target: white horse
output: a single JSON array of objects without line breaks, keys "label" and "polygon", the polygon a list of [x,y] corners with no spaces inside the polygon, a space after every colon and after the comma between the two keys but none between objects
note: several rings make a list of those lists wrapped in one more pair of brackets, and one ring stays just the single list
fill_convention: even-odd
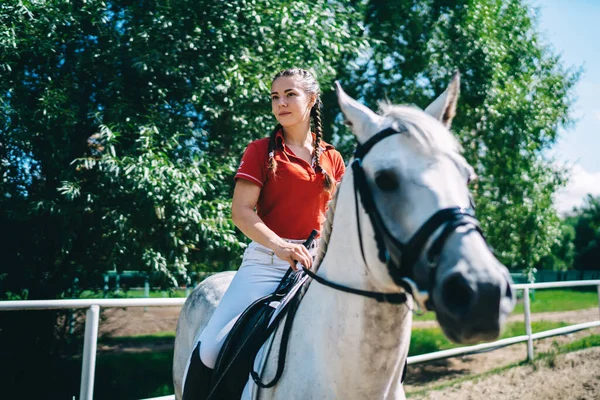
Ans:
[{"label": "white horse", "polygon": [[[439,323],[448,337],[457,343],[470,343],[497,338],[506,317],[514,307],[510,276],[506,268],[494,257],[481,233],[478,223],[469,210],[472,204],[467,184],[474,171],[460,154],[460,146],[448,129],[455,112],[459,89],[459,78],[457,73],[445,92],[424,111],[403,106],[383,105],[381,116],[351,98],[337,85],[338,102],[360,145],[333,200],[323,229],[317,276],[327,281],[312,283],[298,308],[291,330],[284,373],[274,387],[260,390],[260,399],[405,399],[401,378],[410,343],[412,309],[417,307],[434,310]],[[176,398],[181,399],[184,370],[196,341],[234,274],[230,272],[210,277],[193,290],[182,308],[176,335],[173,374]],[[266,381],[275,375],[278,350],[271,350],[263,361],[261,371]],[[245,389],[243,399],[256,393],[256,386],[251,379]],[[405,303],[393,304],[403,293],[409,294]],[[344,286],[343,290],[327,287],[327,282]],[[352,289],[364,291],[363,295],[347,292]]]}]

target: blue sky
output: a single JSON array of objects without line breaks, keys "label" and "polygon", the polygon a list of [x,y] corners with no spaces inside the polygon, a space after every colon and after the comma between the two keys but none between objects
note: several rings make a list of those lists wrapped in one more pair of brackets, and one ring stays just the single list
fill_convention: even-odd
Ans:
[{"label": "blue sky", "polygon": [[542,36],[554,49],[555,53],[560,54],[566,67],[583,68],[582,75],[576,87],[577,100],[574,106],[574,115],[577,119],[575,126],[567,130],[561,131],[561,136],[553,153],[560,162],[567,163],[573,168],[570,184],[556,198],[557,209],[562,212],[569,211],[573,206],[580,205],[588,192],[600,196],[600,44],[600,0],[534,0],[530,3],[538,8],[539,24],[538,28]]}]

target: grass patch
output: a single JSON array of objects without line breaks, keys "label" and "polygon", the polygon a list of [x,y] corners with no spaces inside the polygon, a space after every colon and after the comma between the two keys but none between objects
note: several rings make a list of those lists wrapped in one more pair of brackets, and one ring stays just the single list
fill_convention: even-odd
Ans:
[{"label": "grass patch", "polygon": [[413,314],[413,321],[429,321],[434,320],[436,319],[436,315],[435,312],[433,312],[429,311],[421,315]]},{"label": "grass patch", "polygon": [[[531,305],[531,313],[547,312],[570,311],[598,307],[598,296],[596,292],[585,292],[573,290],[561,290],[539,289],[532,294]],[[521,299],[512,314],[524,314],[523,303]]]},{"label": "grass patch", "polygon": [[[173,394],[172,372],[173,350],[136,353],[97,353],[94,386],[94,400],[127,400],[148,398],[169,395]],[[2,398],[11,399],[40,399],[44,398],[61,399],[78,398],[82,363],[81,356],[56,360],[49,369],[38,376],[18,377],[22,384],[3,388]],[[11,393],[17,389],[20,393]]]},{"label": "grass patch", "polygon": [[600,346],[600,335],[596,335],[594,334],[574,341],[563,345],[560,350],[560,351],[565,353]]},{"label": "grass patch", "polygon": [[[531,325],[532,327],[532,333],[535,333],[568,326],[571,325],[565,322],[559,322],[542,320],[540,321],[532,321]],[[500,338],[507,338],[526,334],[525,323],[520,321],[507,324]]]},{"label": "grass patch", "polygon": [[120,344],[125,343],[134,345],[139,344],[151,342],[155,341],[160,342],[167,340],[175,340],[175,331],[167,331],[165,332],[161,332],[149,335],[122,336],[116,337],[103,337],[99,339],[99,344],[112,345]]},{"label": "grass patch", "polygon": [[173,351],[165,351],[163,352],[125,353],[99,354],[97,360],[94,394],[94,399],[137,399],[170,395],[174,392],[171,375],[173,358]]},{"label": "grass patch", "polygon": [[[462,346],[451,342],[446,338],[441,329],[437,327],[432,328],[412,329],[411,342],[409,350],[409,356],[424,354],[432,352],[454,348]],[[507,324],[501,338],[507,338],[526,334],[525,330],[525,326],[523,322],[514,322]],[[569,325],[563,322],[541,321],[534,321],[532,324],[532,332],[534,333],[567,326]]]},{"label": "grass patch", "polygon": [[[570,311],[598,307],[598,296],[596,292],[585,292],[573,290],[538,289],[532,295],[531,304],[531,313]],[[428,312],[422,315],[413,315],[413,321],[426,321],[435,320],[435,312]],[[521,298],[516,305],[512,313],[514,315],[524,315],[524,309],[523,302]]]}]

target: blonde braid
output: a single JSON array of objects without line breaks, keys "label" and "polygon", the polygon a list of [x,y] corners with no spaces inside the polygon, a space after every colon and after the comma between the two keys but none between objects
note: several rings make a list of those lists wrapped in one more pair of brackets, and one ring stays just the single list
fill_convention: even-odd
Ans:
[{"label": "blonde braid", "polygon": [[332,192],[334,185],[333,181],[327,171],[322,168],[320,162],[320,158],[322,150],[320,146],[322,139],[323,133],[321,115],[321,111],[320,109],[322,104],[320,98],[318,97],[311,111],[311,115],[313,119],[313,123],[314,125],[316,138],[314,146],[314,151],[316,168],[317,172],[321,172],[324,176],[325,180],[324,185],[325,189],[329,192]]},{"label": "blonde braid", "polygon": [[272,172],[273,176],[276,174],[277,168],[277,163],[274,156],[275,154],[277,144],[276,141],[277,133],[283,128],[279,123],[272,132],[269,138],[268,153],[268,169]]}]

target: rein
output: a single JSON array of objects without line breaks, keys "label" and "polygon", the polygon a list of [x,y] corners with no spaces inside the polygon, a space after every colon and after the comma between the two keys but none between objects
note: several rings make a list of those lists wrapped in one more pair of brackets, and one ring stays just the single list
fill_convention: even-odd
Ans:
[{"label": "rein", "polygon": [[372,298],[380,302],[395,304],[401,304],[407,301],[407,297],[405,293],[394,293],[374,292],[352,288],[331,282],[317,275],[305,267],[302,267],[305,274],[319,283],[334,289],[344,292],[359,295],[365,297]]}]

